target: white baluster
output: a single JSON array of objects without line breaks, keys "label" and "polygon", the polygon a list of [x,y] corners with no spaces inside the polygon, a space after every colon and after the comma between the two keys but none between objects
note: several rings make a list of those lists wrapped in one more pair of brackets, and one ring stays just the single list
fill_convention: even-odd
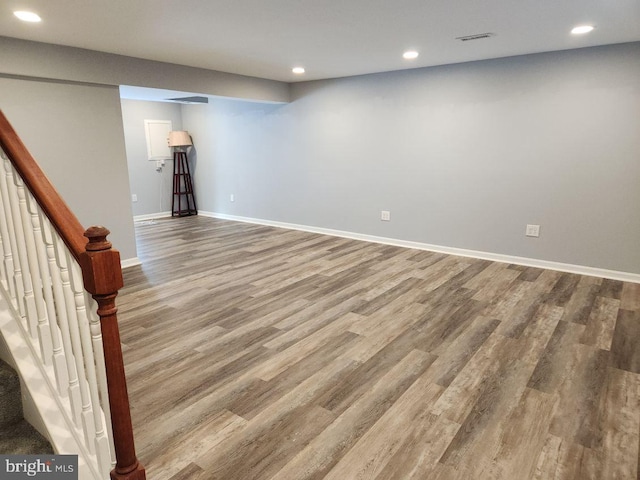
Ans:
[{"label": "white baluster", "polygon": [[54,351],[55,363],[62,359],[66,365],[67,378],[66,385],[67,393],[62,396],[68,395],[73,419],[76,425],[80,425],[81,404],[78,378],[74,360],[67,313],[67,309],[62,280],[62,269],[66,270],[66,256],[57,254],[57,243],[64,244],[54,229],[47,217],[43,217],[43,229],[47,246],[47,254],[51,272],[54,297],[57,311],[57,318],[62,340],[62,352]]},{"label": "white baluster", "polygon": [[4,174],[0,175],[1,191],[4,215],[9,236],[11,254],[8,258],[5,251],[4,261],[7,266],[7,271],[10,272],[9,265],[13,265],[13,282],[10,282],[9,289],[13,292],[14,306],[23,318],[26,316],[24,301],[24,285],[22,279],[22,272],[19,258],[17,255],[17,243],[10,200],[11,196],[9,192],[10,188],[9,185],[13,185],[11,163],[4,157]]},{"label": "white baluster", "polygon": [[[57,390],[61,396],[66,397],[69,384],[68,364],[66,365],[64,352],[60,337],[61,329],[56,308],[56,302],[61,315],[67,315],[64,311],[64,299],[62,293],[60,276],[56,261],[50,224],[46,216],[37,205],[32,196],[29,194],[29,207],[35,206],[38,226],[33,228],[41,234],[36,242],[38,250],[38,256],[42,257],[39,262],[43,273],[43,286],[52,346],[52,362],[56,378]],[[54,285],[56,278],[58,283],[58,295],[57,297]]]},{"label": "white baluster", "polygon": [[[14,280],[13,281],[14,270],[11,246],[11,239],[8,225],[6,212],[11,210],[7,206],[5,209],[5,197],[7,197],[5,175],[0,175],[0,190],[2,190],[2,194],[0,194],[0,201],[2,205],[0,208],[0,235],[2,236],[3,270],[4,278],[3,278],[5,289],[9,294],[12,302],[16,307],[16,292]],[[4,160],[8,160],[3,150],[0,149],[0,157]],[[5,212],[4,216],[1,212]]]},{"label": "white baluster", "polygon": [[[78,264],[69,260],[69,264],[71,275],[71,285],[74,293],[77,317],[80,332],[91,401],[95,428],[95,450],[101,470],[109,472],[111,464],[109,441],[105,433],[98,388],[98,376],[96,370],[96,358],[94,354],[92,338],[86,307],[86,303],[82,272]],[[99,343],[102,347],[101,333],[98,333]],[[104,359],[104,352],[101,357]]]},{"label": "white baluster", "polygon": [[100,399],[102,409],[104,413],[111,454],[111,466],[114,466],[116,461],[115,454],[115,447],[113,441],[113,434],[111,422],[111,415],[106,374],[105,359],[100,320],[100,318],[97,313],[97,304],[85,289],[85,300],[87,313],[89,318],[92,341],[94,352],[97,374]]},{"label": "white baluster", "polygon": [[[60,268],[63,292],[65,300],[65,306],[67,317],[72,350],[72,355],[75,361],[75,365],[77,373],[77,380],[70,379],[70,391],[74,396],[78,393],[76,389],[79,389],[79,397],[81,408],[77,413],[78,417],[74,418],[76,424],[82,428],[87,448],[94,454],[93,438],[95,435],[95,428],[93,422],[90,399],[84,366],[78,321],[76,312],[74,295],[70,281],[69,263],[69,253],[67,247],[61,239],[57,236],[56,247],[56,252]],[[77,397],[72,402],[73,405]]]},{"label": "white baluster", "polygon": [[[41,258],[38,251],[37,242],[42,244],[40,232],[40,226],[36,213],[35,218],[29,210],[27,203],[27,191],[20,176],[16,174],[15,178],[19,201],[21,217],[24,233],[25,242],[27,250],[27,258],[32,281],[32,285],[36,307],[37,319],[37,332],[40,346],[41,358],[45,365],[50,364],[52,353],[52,344],[44,297],[44,285],[43,272],[48,278],[48,272],[46,272],[46,258]],[[38,232],[34,231],[37,224]]]},{"label": "white baluster", "polygon": [[[2,287],[4,291],[8,291],[8,277],[5,266],[3,262],[0,262],[0,284]],[[1,228],[0,231],[0,251],[4,250],[3,246],[4,244]]]},{"label": "white baluster", "polygon": [[7,185],[9,194],[13,225],[16,237],[16,242],[19,261],[21,269],[21,273],[24,296],[23,300],[25,304],[25,313],[28,331],[32,338],[37,339],[37,321],[38,317],[36,309],[31,277],[29,269],[28,254],[26,248],[25,232],[23,228],[16,182],[20,181],[15,173],[11,164],[7,161],[5,165],[8,165],[11,180],[7,176]]},{"label": "white baluster", "polygon": [[[0,284],[2,287],[3,291],[8,292],[9,282],[9,276],[5,266],[4,262],[0,262]],[[3,237],[2,232],[2,228],[0,228],[0,251],[4,252],[5,248],[9,248],[9,241],[8,236]],[[4,154],[0,148],[0,157]],[[0,197],[0,205],[1,203],[1,195]],[[2,220],[6,222],[6,218]],[[6,246],[4,245],[6,241]]]},{"label": "white baluster", "polygon": [[[3,262],[0,262],[0,284],[2,287],[3,291],[8,291],[8,277],[5,266]],[[2,235],[2,231],[0,228],[0,251],[3,251],[4,241]],[[8,243],[8,238],[7,241]]]}]

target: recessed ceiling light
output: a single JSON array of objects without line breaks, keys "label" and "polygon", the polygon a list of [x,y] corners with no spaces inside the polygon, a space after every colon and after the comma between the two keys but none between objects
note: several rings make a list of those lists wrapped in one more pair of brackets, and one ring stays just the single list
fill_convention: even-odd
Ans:
[{"label": "recessed ceiling light", "polygon": [[17,18],[23,21],[28,22],[39,22],[41,21],[41,17],[35,13],[27,11],[15,11],[14,14]]},{"label": "recessed ceiling light", "polygon": [[403,53],[403,58],[409,60],[417,58],[419,55],[420,54],[416,51],[407,51]]},{"label": "recessed ceiling light", "polygon": [[594,28],[593,26],[589,25],[581,25],[583,26],[578,26],[572,29],[571,32],[573,34],[583,34],[591,32]]},{"label": "recessed ceiling light", "polygon": [[294,67],[292,70],[293,73],[296,74],[301,74],[305,73],[305,69],[302,67]]}]

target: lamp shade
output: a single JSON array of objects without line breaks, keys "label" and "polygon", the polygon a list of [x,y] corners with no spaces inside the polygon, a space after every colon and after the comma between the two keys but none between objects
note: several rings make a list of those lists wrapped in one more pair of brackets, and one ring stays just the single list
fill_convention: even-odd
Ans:
[{"label": "lamp shade", "polygon": [[168,139],[168,147],[176,147],[189,146],[193,145],[190,135],[187,131],[170,131]]}]

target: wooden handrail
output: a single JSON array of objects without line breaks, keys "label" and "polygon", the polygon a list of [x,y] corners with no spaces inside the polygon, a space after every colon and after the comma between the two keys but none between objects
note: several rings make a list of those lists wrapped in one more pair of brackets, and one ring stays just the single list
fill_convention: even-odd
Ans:
[{"label": "wooden handrail", "polygon": [[97,302],[102,336],[113,437],[117,464],[110,474],[112,480],[146,480],[145,470],[136,457],[122,351],[117,320],[115,299],[123,283],[122,270],[118,251],[111,248],[111,243],[106,239],[109,232],[105,227],[91,227],[85,231],[81,224],[70,209],[62,199],[22,142],[0,109],[0,145],[27,187],[82,269],[84,287]]},{"label": "wooden handrail", "polygon": [[80,256],[84,253],[87,242],[87,238],[83,236],[85,230],[76,217],[58,193],[27,149],[0,109],[0,146],[8,156],[17,172],[65,243],[76,260],[80,262]]}]

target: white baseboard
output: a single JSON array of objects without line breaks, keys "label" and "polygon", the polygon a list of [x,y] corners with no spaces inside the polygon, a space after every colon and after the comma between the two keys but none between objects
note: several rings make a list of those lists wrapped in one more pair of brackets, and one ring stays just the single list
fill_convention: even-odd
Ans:
[{"label": "white baseboard", "polygon": [[502,254],[450,247],[376,236],[345,231],[253,218],[213,212],[199,211],[199,215],[209,217],[283,228],[303,231],[390,245],[436,252],[453,255],[513,264],[597,277],[635,283],[640,283],[640,274],[598,268],[530,258],[506,255]]},{"label": "white baseboard", "polygon": [[143,264],[142,263],[137,256],[136,257],[130,258],[121,260],[121,268],[123,269],[139,265]]},{"label": "white baseboard", "polygon": [[133,217],[134,222],[138,222],[151,220],[155,219],[171,217],[173,212],[169,211],[165,211],[163,212],[159,212],[148,214],[138,215]]}]

